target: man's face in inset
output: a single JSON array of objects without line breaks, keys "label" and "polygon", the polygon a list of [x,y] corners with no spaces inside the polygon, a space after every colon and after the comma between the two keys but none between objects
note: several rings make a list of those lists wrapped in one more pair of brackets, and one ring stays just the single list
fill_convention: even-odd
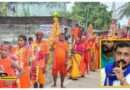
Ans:
[{"label": "man's face in inset", "polygon": [[121,61],[119,60],[124,60],[126,63],[127,66],[130,62],[130,47],[118,47],[115,52],[115,58],[116,62]]}]

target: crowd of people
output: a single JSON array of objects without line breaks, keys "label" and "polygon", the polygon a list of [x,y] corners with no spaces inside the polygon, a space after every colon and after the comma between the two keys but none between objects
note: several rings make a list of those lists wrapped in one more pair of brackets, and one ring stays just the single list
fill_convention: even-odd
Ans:
[{"label": "crowd of people", "polygon": [[[82,27],[77,24],[75,26],[71,28],[70,33],[68,33],[69,29],[65,28],[64,32],[59,34],[52,44],[49,44],[48,41],[43,39],[44,35],[44,32],[40,32],[40,31],[36,32],[35,37],[36,35],[35,39],[31,38],[27,39],[25,35],[19,35],[16,47],[7,43],[2,43],[0,46],[0,87],[3,88],[13,88],[11,87],[18,88],[33,88],[31,87],[39,88],[43,88],[45,85],[47,80],[45,75],[47,71],[48,61],[50,57],[50,52],[53,52],[52,63],[52,70],[51,68],[52,73],[49,73],[52,75],[53,79],[54,82],[53,87],[57,87],[57,79],[60,74],[61,83],[60,85],[63,89],[64,87],[64,83],[65,77],[69,77],[72,79],[76,80],[80,78],[84,78],[91,71],[97,71],[100,67],[100,52],[99,54],[100,46],[100,40],[103,39],[113,38],[118,39],[116,38],[121,38],[121,33],[119,36],[118,31],[113,24],[110,29],[108,33],[104,35],[104,34],[97,35],[94,31],[92,25],[90,24],[87,29],[83,31]],[[128,37],[127,33],[123,33],[123,37],[127,38]],[[71,44],[69,41],[70,37],[71,39]]]}]

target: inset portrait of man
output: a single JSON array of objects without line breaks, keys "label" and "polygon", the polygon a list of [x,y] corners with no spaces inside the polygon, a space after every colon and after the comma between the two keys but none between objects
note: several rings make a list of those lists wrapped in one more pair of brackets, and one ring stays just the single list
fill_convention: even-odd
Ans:
[{"label": "inset portrait of man", "polygon": [[115,41],[114,44],[113,53],[113,57],[114,61],[112,63],[108,63],[105,67],[101,69],[101,84],[104,86],[126,86],[130,85],[130,41]]}]

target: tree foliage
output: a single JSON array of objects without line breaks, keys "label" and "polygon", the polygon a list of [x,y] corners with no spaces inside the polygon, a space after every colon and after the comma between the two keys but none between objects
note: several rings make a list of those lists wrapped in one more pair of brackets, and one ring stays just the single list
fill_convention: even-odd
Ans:
[{"label": "tree foliage", "polygon": [[128,2],[126,3],[120,7],[119,12],[120,18],[121,18],[125,17],[123,16],[130,17],[130,2]]},{"label": "tree foliage", "polygon": [[7,2],[0,2],[0,16],[7,16],[8,4]]},{"label": "tree foliage", "polygon": [[96,29],[107,29],[111,21],[112,17],[112,12],[107,11],[107,7],[105,5],[98,2],[76,2],[73,7],[72,10],[72,12],[70,13],[65,14],[66,17],[71,19],[75,19],[80,22],[83,26],[85,26],[91,23],[94,27]]}]

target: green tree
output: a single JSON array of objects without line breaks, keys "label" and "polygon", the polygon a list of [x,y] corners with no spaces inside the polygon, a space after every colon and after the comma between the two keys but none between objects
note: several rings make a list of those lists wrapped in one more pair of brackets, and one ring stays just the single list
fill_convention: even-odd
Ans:
[{"label": "green tree", "polygon": [[109,12],[107,11],[107,7],[105,5],[98,2],[76,2],[73,7],[72,12],[70,13],[65,14],[66,17],[71,19],[75,19],[80,22],[80,23],[86,27],[86,25],[87,27],[89,23],[93,24],[94,28],[97,29],[107,29],[111,21],[112,17],[112,13],[111,11]]},{"label": "green tree", "polygon": [[8,4],[7,2],[0,2],[0,16],[7,16]]},{"label": "green tree", "polygon": [[126,3],[119,8],[119,10],[120,18],[121,18],[125,17],[123,16],[130,17],[130,2],[128,2]]}]

